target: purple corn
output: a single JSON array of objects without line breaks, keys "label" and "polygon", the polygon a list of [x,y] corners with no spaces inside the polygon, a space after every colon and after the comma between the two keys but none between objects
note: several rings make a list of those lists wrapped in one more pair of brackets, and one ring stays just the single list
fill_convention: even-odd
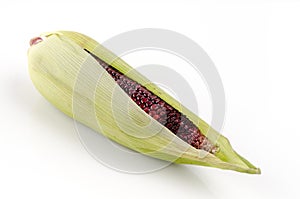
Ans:
[{"label": "purple corn", "polygon": [[217,151],[217,147],[213,145],[189,119],[184,115],[160,98],[146,88],[135,81],[129,78],[96,56],[86,50],[89,54],[93,56],[102,67],[106,70],[117,83],[137,105],[153,118],[161,124],[167,128],[177,136],[189,144],[197,149],[202,149],[213,154]]}]

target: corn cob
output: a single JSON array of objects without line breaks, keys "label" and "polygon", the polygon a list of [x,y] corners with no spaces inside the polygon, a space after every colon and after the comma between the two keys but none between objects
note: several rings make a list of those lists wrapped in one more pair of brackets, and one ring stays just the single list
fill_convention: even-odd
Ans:
[{"label": "corn cob", "polygon": [[[44,40],[39,37],[30,40],[31,47],[28,52],[30,76],[34,84],[44,97],[64,113],[115,141],[129,148],[147,155],[176,163],[201,165],[255,174],[261,173],[259,169],[240,156],[234,151],[226,138],[217,132],[206,123],[154,84],[151,83],[144,77],[115,55],[92,39],[79,33],[66,31],[55,32],[42,34]],[[84,81],[80,81],[80,85],[96,92],[93,96],[84,89],[76,89],[79,75],[83,77]],[[84,67],[93,68],[91,69],[98,72],[96,77],[88,73],[81,73]],[[90,82],[101,74],[101,78],[96,86]],[[128,101],[129,113],[121,104]],[[74,111],[76,107],[80,107],[80,115]],[[136,124],[128,123],[128,115]],[[92,122],[91,117],[96,118],[98,126]],[[144,122],[148,124],[147,128],[141,127]],[[114,95],[118,95],[118,101],[113,99]],[[155,131],[159,132],[154,135],[150,134]],[[146,138],[141,136],[146,134]]]}]

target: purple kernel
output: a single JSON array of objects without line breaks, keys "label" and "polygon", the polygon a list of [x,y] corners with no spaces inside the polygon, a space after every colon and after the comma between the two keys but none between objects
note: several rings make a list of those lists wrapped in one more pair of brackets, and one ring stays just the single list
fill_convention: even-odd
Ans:
[{"label": "purple kernel", "polygon": [[111,76],[116,82],[131,99],[143,110],[149,115],[167,128],[171,131],[177,136],[189,144],[197,149],[202,149],[207,151],[211,153],[214,153],[219,149],[211,143],[191,121],[184,115],[150,91],[145,87],[142,86],[138,83],[123,74],[94,55],[90,53],[98,62]]}]

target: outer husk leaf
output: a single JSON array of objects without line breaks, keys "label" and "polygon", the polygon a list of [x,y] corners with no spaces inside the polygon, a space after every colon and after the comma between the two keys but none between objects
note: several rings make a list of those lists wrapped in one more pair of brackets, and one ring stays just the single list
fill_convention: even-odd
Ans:
[{"label": "outer husk leaf", "polygon": [[[34,84],[44,97],[64,113],[115,141],[131,149],[153,157],[177,163],[201,165],[254,174],[259,174],[260,170],[236,153],[232,148],[228,140],[217,132],[206,123],[165,92],[136,71],[126,63],[104,47],[92,39],[82,34],[68,31],[49,32],[41,35],[47,38],[42,42],[30,48],[28,52],[30,76]],[[184,114],[213,142],[219,146],[219,151],[214,155],[207,153],[202,150],[198,150],[184,142],[140,109],[104,70],[84,49],[86,49],[132,79],[138,82]]]}]

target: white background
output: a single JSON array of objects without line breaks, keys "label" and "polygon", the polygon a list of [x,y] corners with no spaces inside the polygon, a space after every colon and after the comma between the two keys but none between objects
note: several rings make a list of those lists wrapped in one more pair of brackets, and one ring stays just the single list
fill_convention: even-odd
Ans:
[{"label": "white background", "polygon": [[[299,157],[299,109],[300,25],[300,4],[295,1],[239,1],[228,1],[228,3],[196,3],[199,1],[172,1],[145,3],[130,1],[123,3],[95,3],[87,1],[83,3],[55,1],[40,2],[28,1],[24,4],[13,1],[6,3],[2,1],[0,7],[1,32],[0,63],[1,67],[0,78],[1,95],[0,100],[0,198],[170,198],[288,198],[299,198],[298,187],[300,162]],[[235,149],[263,170],[261,175],[249,175],[209,168],[184,165],[172,165],[160,171],[143,175],[124,174],[103,166],[89,155],[81,144],[75,130],[73,121],[62,114],[54,108],[37,92],[29,79],[26,54],[29,39],[43,32],[61,29],[79,31],[92,37],[100,42],[120,33],[139,28],[161,28],[173,30],[187,36],[202,46],[215,63],[224,84],[226,96],[226,120],[222,133],[230,139]]]}]

